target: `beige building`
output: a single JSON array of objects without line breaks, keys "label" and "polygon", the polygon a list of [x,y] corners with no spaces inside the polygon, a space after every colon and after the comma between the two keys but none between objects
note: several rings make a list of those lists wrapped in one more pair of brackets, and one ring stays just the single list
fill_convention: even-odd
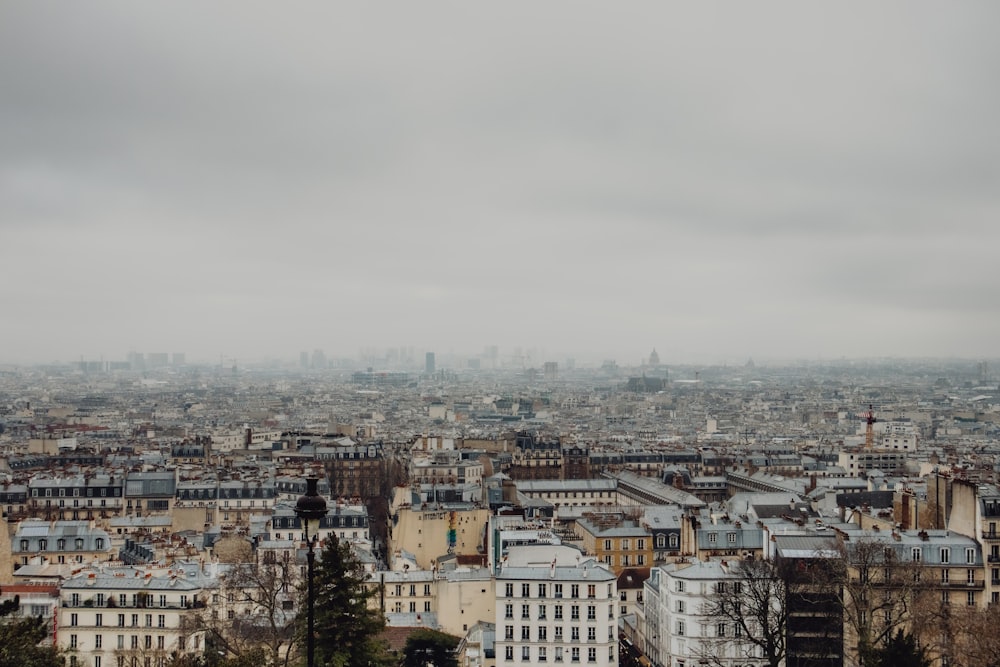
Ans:
[{"label": "beige building", "polygon": [[[419,569],[431,570],[439,557],[448,553],[472,556],[480,555],[479,549],[483,544],[484,531],[489,519],[489,510],[466,503],[421,503],[414,506],[413,491],[408,487],[396,489],[396,495],[390,511],[389,551],[391,560],[404,552],[412,554]],[[454,531],[454,544],[451,543],[450,531]]]},{"label": "beige building", "polygon": [[67,664],[71,667],[112,667],[122,664],[155,667],[165,667],[173,654],[201,654],[204,649],[204,632],[190,628],[184,619],[205,607],[198,566],[155,571],[129,567],[111,568],[87,568],[62,582],[57,622],[56,644],[68,657]]}]

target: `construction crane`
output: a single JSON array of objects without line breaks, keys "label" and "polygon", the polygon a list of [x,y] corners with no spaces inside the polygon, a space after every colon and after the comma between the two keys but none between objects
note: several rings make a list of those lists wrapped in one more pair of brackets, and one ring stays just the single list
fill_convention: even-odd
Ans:
[{"label": "construction crane", "polygon": [[874,425],[876,421],[873,410],[872,404],[869,404],[869,408],[867,412],[861,414],[866,420],[865,450],[872,450],[874,442]]}]

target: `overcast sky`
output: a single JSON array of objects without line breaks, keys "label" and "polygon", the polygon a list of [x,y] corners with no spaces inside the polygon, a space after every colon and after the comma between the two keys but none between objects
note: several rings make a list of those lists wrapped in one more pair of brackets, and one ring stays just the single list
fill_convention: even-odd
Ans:
[{"label": "overcast sky", "polygon": [[665,363],[892,356],[996,358],[1000,329],[1000,4],[921,2],[698,2],[405,2],[391,3],[25,2],[0,4],[0,362],[125,358],[128,351],[186,352],[189,359],[287,357],[320,347],[331,356],[390,346],[475,353],[488,346],[536,348],[551,359],[639,361],[655,347]]}]

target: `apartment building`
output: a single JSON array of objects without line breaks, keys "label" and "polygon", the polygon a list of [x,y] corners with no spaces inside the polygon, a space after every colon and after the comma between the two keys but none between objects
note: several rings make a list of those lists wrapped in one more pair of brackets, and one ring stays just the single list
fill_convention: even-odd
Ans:
[{"label": "apartment building", "polygon": [[561,664],[607,667],[617,665],[618,637],[618,599],[615,574],[595,561],[587,559],[577,565],[565,566],[554,562],[546,566],[504,566],[496,573],[496,661],[498,665],[534,665]]},{"label": "apartment building", "polygon": [[51,563],[64,564],[75,563],[79,564],[110,560],[114,553],[110,537],[106,531],[87,521],[50,521],[30,519],[21,522],[17,525],[11,543],[15,568],[27,564],[35,557],[47,558]]},{"label": "apartment building", "polygon": [[165,667],[173,654],[201,654],[204,649],[204,634],[190,621],[193,616],[206,606],[197,567],[154,571],[128,567],[84,569],[61,584],[57,620],[56,643],[67,654],[69,667],[111,667],[126,665]]},{"label": "apartment building", "polygon": [[607,564],[616,575],[621,574],[625,569],[635,567],[650,567],[653,562],[653,538],[648,525],[635,520],[624,518],[621,514],[610,513],[608,514],[595,514],[578,519],[574,525],[575,532],[582,539],[585,552],[596,557],[598,561]]},{"label": "apartment building", "polygon": [[757,653],[751,643],[737,641],[739,630],[733,624],[709,614],[712,598],[722,586],[734,585],[737,577],[725,562],[719,560],[701,561],[693,560],[689,562],[667,564],[654,568],[645,584],[645,597],[640,615],[646,655],[657,664],[667,667],[692,667],[710,662],[715,665],[737,667],[758,664]]}]

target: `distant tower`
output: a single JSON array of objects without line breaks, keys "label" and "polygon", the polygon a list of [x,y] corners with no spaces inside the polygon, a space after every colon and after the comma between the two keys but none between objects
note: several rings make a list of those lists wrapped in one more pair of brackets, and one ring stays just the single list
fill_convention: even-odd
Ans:
[{"label": "distant tower", "polygon": [[544,371],[544,377],[546,381],[556,381],[558,374],[558,362],[545,362],[543,367]]},{"label": "distant tower", "polygon": [[658,366],[660,363],[660,359],[658,354],[655,348],[654,348],[649,356],[648,364],[651,366]]},{"label": "distant tower", "polygon": [[435,373],[436,368],[435,359],[435,352],[427,352],[425,356],[425,371],[427,374],[431,374]]},{"label": "distant tower", "polygon": [[870,404],[867,412],[862,414],[866,419],[866,429],[865,450],[872,450],[874,441],[874,425],[876,421],[873,410],[873,406]]}]

